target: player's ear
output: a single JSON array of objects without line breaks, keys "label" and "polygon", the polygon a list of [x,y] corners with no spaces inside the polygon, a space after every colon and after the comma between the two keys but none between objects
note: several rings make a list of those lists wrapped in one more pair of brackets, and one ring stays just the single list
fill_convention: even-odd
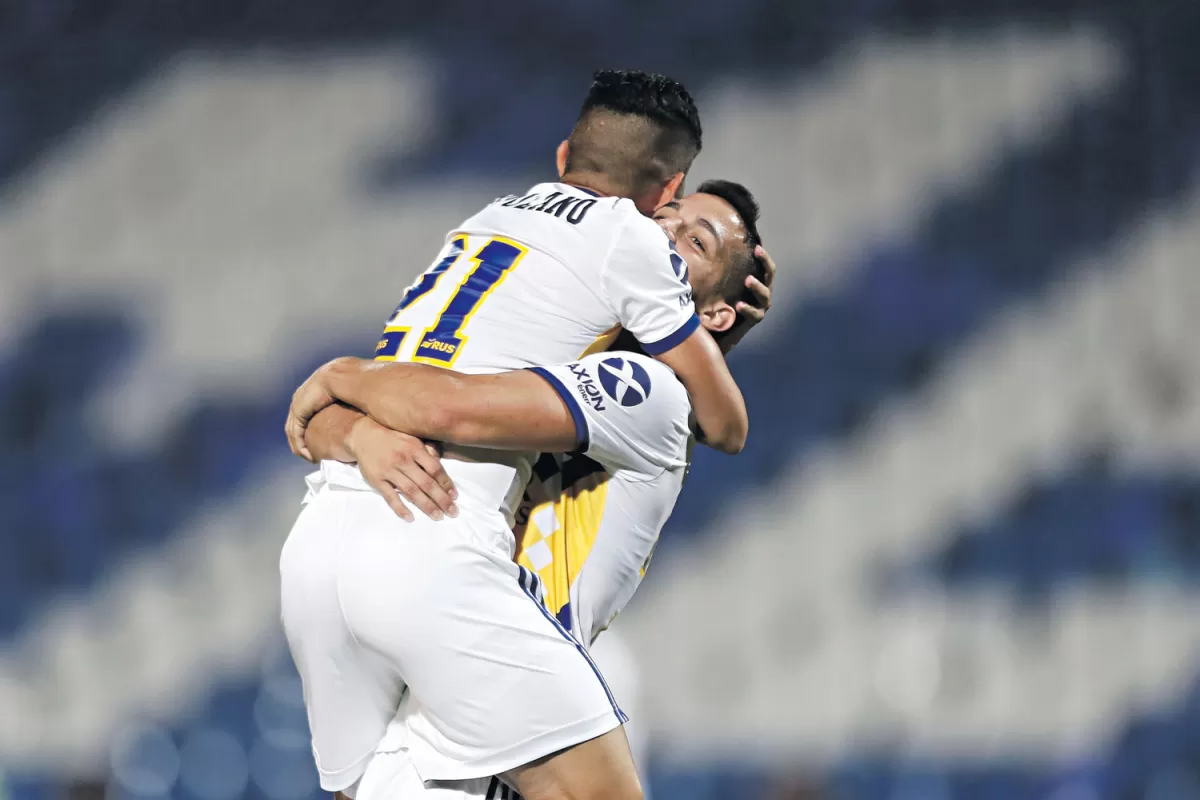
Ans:
[{"label": "player's ear", "polygon": [[646,216],[652,216],[659,208],[675,199],[681,188],[685,175],[681,172],[674,175],[658,189],[650,189],[640,198],[635,200],[638,210]]},{"label": "player's ear", "polygon": [[567,140],[563,140],[558,147],[556,151],[556,161],[558,173],[560,178],[565,175],[568,161],[569,145]]},{"label": "player's ear", "polygon": [[656,209],[667,203],[674,201],[682,188],[685,177],[685,173],[679,172],[672,176],[664,186],[660,197],[655,205]]},{"label": "player's ear", "polygon": [[702,325],[711,333],[717,333],[725,331],[732,327],[737,319],[737,311],[730,305],[722,300],[713,303],[698,312]]}]

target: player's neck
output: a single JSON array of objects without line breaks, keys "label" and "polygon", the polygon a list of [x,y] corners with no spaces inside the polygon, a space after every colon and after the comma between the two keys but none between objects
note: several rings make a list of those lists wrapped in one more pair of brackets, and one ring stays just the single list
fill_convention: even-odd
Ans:
[{"label": "player's neck", "polygon": [[560,182],[567,185],[588,190],[605,197],[619,196],[623,193],[619,191],[603,176],[593,173],[586,173],[568,172],[560,178]]},{"label": "player's neck", "polygon": [[654,209],[645,210],[641,199],[633,197],[627,187],[618,187],[604,175],[597,173],[566,172],[560,179],[561,183],[590,191],[603,197],[621,197],[633,200],[644,214],[652,214]]}]

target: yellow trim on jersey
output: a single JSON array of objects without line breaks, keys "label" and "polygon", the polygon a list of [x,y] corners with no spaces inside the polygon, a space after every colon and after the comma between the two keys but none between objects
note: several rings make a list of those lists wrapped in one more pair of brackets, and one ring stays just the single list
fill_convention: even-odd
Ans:
[{"label": "yellow trim on jersey", "polygon": [[[411,326],[403,326],[394,324],[411,308],[435,290],[442,277],[453,268],[466,250],[469,237],[460,233],[452,236],[449,242],[450,246],[457,246],[459,252],[446,265],[441,271],[434,275],[433,280],[427,288],[411,301],[398,307],[388,321],[376,347],[374,360],[389,362],[398,361],[400,351],[411,330]],[[404,295],[416,288],[429,275],[430,271],[440,265],[446,259],[442,258],[438,264],[422,273],[405,289]],[[396,341],[396,347],[389,355],[378,355],[379,351],[391,344],[387,336],[393,333],[401,333],[400,339]]]},{"label": "yellow trim on jersey", "polygon": [[621,332],[621,325],[618,323],[608,330],[597,336],[594,340],[583,352],[578,358],[581,359],[596,353],[608,350],[612,345]]},{"label": "yellow trim on jersey", "polygon": [[[543,499],[544,489],[531,483],[529,496],[539,498],[527,502],[528,508],[520,510],[525,522],[513,528],[517,543],[516,562],[537,574],[543,582],[546,607],[556,616],[570,600],[570,589],[583,567],[596,541],[604,515],[609,479],[607,472],[599,471],[585,475],[551,499]],[[537,570],[530,552],[544,542],[552,559]],[[553,514],[555,529],[548,531],[541,530],[537,520],[546,518],[547,511]]]},{"label": "yellow trim on jersey", "polygon": [[[443,270],[437,273],[429,287],[407,304],[397,309],[387,323],[390,326],[400,318],[402,314],[428,295],[433,293],[443,276],[452,270],[467,249],[468,239],[466,234],[459,233],[450,238],[449,245],[457,245],[459,251]],[[419,275],[405,290],[406,294],[420,284],[433,268],[430,268]]]},{"label": "yellow trim on jersey", "polygon": [[[542,580],[547,608],[556,616],[570,600],[570,589],[586,562],[598,535],[606,506],[609,476],[607,472],[601,470],[584,475],[556,493],[535,476],[531,480],[517,515],[518,523],[513,530],[516,541],[515,562],[536,573]],[[621,324],[616,324],[596,337],[578,358],[608,350],[622,331]],[[543,541],[552,559],[539,570],[535,568],[529,551]],[[550,513],[556,527],[550,531],[541,530],[537,520],[545,520]],[[558,485],[563,474],[561,467],[554,477],[552,485]],[[542,550],[538,558],[544,561],[546,552]]]},{"label": "yellow trim on jersey", "polygon": [[[470,269],[449,297],[431,326],[424,330],[419,338],[411,361],[446,368],[451,368],[463,350],[469,338],[464,332],[471,319],[490,294],[503,283],[511,272],[528,253],[530,248],[510,238],[501,236],[493,236],[479,248],[471,259],[476,263],[474,268]],[[480,296],[455,330],[449,335],[460,340],[457,347],[448,360],[444,361],[417,355],[417,351],[423,346],[425,337],[436,329],[441,318],[462,288],[482,265],[478,256],[492,241],[498,241],[511,246],[520,252],[500,275]]]},{"label": "yellow trim on jersey", "polygon": [[384,330],[382,336],[375,349],[376,353],[391,344],[391,341],[387,338],[388,334],[398,333],[402,335],[396,343],[396,349],[389,355],[375,355],[373,360],[389,362],[395,362],[398,358],[400,349],[403,345],[404,341],[411,329],[409,326],[401,326],[387,325]]}]

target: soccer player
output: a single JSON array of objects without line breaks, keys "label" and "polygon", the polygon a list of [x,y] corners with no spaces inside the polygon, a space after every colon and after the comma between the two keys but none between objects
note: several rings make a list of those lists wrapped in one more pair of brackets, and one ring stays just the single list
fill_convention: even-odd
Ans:
[{"label": "soccer player", "polygon": [[[333,396],[359,403],[391,426],[458,443],[562,451],[583,446],[587,452],[564,460],[543,454],[517,520],[523,580],[580,641],[590,643],[626,603],[639,584],[661,528],[675,503],[688,455],[688,401],[669,371],[637,354],[610,352],[544,371],[467,377],[403,364],[373,370],[352,359],[331,363],[299,395]],[[768,285],[775,267],[760,247],[761,263],[755,257],[757,207],[749,193],[736,184],[714,181],[701,186],[697,194],[662,209],[657,218],[687,257],[701,320],[728,348],[762,313],[741,299],[748,287],[756,290],[758,304],[769,307],[769,289],[751,275],[765,266]],[[395,490],[385,477],[395,469],[394,452],[414,443],[354,409],[332,406],[314,418],[308,438],[316,454],[354,461],[387,493]],[[360,800],[423,794],[419,777],[405,751],[414,710],[406,707],[392,724],[358,791]],[[434,793],[458,791],[461,797],[501,796],[500,783],[477,779],[443,786]],[[735,331],[736,309],[746,316]]]},{"label": "soccer player", "polygon": [[[355,467],[327,460],[281,555],[282,616],[292,653],[302,677],[322,787],[334,791],[352,788],[390,720],[406,684],[421,705],[423,725],[412,727],[411,757],[425,780],[457,780],[505,773],[527,798],[638,798],[641,792],[621,727],[625,718],[586,653],[530,600],[512,558],[512,521],[529,475],[534,454],[447,445],[444,466],[458,490],[459,518],[438,522],[422,515],[398,536],[395,516]],[[591,347],[602,348],[623,328],[687,386],[703,441],[730,452],[741,450],[747,427],[744,403],[715,343],[696,317],[683,261],[654,222],[641,214],[672,200],[700,146],[699,118],[689,95],[675,81],[641,73],[600,73],[569,139],[557,150],[561,181],[498,199],[451,234],[438,260],[404,295],[378,346],[377,357],[485,373],[569,362]],[[294,435],[306,421],[292,415],[288,424]]]}]

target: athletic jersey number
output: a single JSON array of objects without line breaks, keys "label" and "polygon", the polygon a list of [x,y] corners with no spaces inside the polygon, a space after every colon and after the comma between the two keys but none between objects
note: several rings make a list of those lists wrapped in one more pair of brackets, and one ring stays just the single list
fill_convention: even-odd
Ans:
[{"label": "athletic jersey number", "polygon": [[[467,339],[462,330],[482,301],[503,279],[528,250],[510,239],[495,237],[486,242],[471,259],[477,264],[463,279],[444,307],[433,325],[425,329],[411,360],[449,368],[458,357]],[[376,360],[394,361],[411,327],[392,324],[398,322],[403,311],[434,289],[439,279],[458,261],[465,249],[466,236],[459,236],[452,241],[450,252],[408,289],[385,329],[376,349]]]}]

